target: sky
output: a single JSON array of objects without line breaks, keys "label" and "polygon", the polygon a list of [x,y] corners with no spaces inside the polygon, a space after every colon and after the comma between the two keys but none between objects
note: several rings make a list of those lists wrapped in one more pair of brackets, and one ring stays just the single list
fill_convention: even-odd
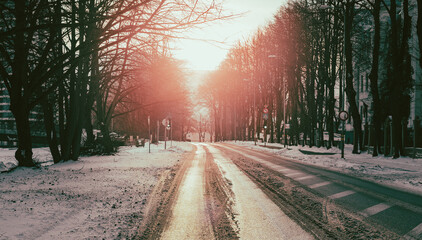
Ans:
[{"label": "sky", "polygon": [[174,42],[174,49],[173,53],[176,58],[185,62],[186,68],[194,71],[203,70],[212,70],[217,69],[219,65],[224,59],[227,53],[236,43],[247,39],[255,33],[259,27],[265,27],[272,19],[274,15],[280,7],[285,4],[288,0],[224,0],[223,7],[226,12],[236,14],[242,13],[242,15],[234,19],[208,24],[200,29],[195,29],[185,34],[187,38],[198,39],[202,40],[181,39]]}]

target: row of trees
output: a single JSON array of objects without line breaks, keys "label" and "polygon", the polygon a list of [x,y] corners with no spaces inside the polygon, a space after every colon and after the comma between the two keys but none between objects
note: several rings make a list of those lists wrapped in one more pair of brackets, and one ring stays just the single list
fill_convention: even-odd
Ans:
[{"label": "row of trees", "polygon": [[[285,118],[290,127],[288,134],[291,143],[297,144],[299,138],[310,139],[309,146],[320,145],[324,139],[324,131],[328,132],[327,148],[335,144],[334,135],[340,128],[339,111],[346,110],[350,113],[353,122],[354,142],[353,153],[358,153],[363,149],[362,118],[356,96],[355,86],[360,77],[355,75],[357,66],[364,66],[371,71],[369,75],[373,130],[371,138],[374,146],[373,156],[377,156],[380,149],[382,123],[388,116],[392,116],[394,157],[398,157],[403,154],[402,137],[402,120],[409,118],[410,96],[413,85],[409,40],[412,35],[412,19],[409,14],[409,5],[417,3],[408,1],[360,0],[325,1],[301,0],[282,6],[267,27],[258,30],[256,34],[246,41],[240,42],[232,49],[217,71],[211,74],[203,88],[204,98],[213,111],[216,141],[227,139],[253,139],[256,132],[261,132],[263,126],[267,126],[271,142],[281,142]],[[269,111],[268,120],[263,119],[262,111],[266,106]],[[418,29],[422,28],[420,19]]]},{"label": "row of trees", "polygon": [[[38,106],[42,106],[46,133],[54,162],[78,159],[80,153],[82,129],[86,127],[89,143],[94,139],[92,122],[96,122],[102,133],[105,150],[109,153],[112,149],[109,132],[112,119],[131,114],[132,119],[137,110],[143,110],[143,115],[151,115],[145,113],[153,104],[156,112],[153,118],[161,118],[158,112],[160,108],[156,99],[160,98],[161,105],[166,102],[184,101],[180,74],[178,63],[169,58],[167,44],[170,38],[180,36],[187,29],[202,23],[224,18],[220,16],[220,6],[213,1],[147,0],[18,0],[0,2],[0,17],[0,77],[10,96],[10,109],[16,121],[18,148],[15,155],[20,166],[33,166],[30,121],[30,113]],[[145,93],[151,90],[158,91],[157,86],[159,79],[161,88],[168,80],[170,86],[177,85],[178,94],[169,94],[164,98]],[[161,76],[156,73],[168,69],[168,74]],[[179,106],[178,114],[186,110]],[[169,102],[167,108],[171,108]]]}]

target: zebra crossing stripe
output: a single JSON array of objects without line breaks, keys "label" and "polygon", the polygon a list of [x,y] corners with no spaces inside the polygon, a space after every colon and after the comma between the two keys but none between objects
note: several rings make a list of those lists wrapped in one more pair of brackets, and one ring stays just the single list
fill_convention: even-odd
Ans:
[{"label": "zebra crossing stripe", "polygon": [[306,176],[297,178],[295,178],[295,180],[300,181],[300,180],[304,180],[316,177],[317,176],[311,175]]},{"label": "zebra crossing stripe", "polygon": [[366,217],[368,217],[374,215],[387,209],[393,206],[390,205],[385,203],[381,203],[379,204],[378,204],[363,210],[363,211],[360,213]]},{"label": "zebra crossing stripe", "polygon": [[290,177],[298,175],[303,174],[302,172],[294,172],[292,173],[287,174],[284,176]]},{"label": "zebra crossing stripe", "polygon": [[405,239],[421,239],[422,235],[422,223],[421,223],[404,236]]},{"label": "zebra crossing stripe", "polygon": [[329,198],[334,199],[342,198],[355,193],[355,191],[350,190],[346,190],[348,191],[345,191],[335,194],[329,196]]},{"label": "zebra crossing stripe", "polygon": [[313,189],[316,188],[317,188],[331,184],[331,182],[327,181],[325,182],[317,183],[309,186],[309,188]]}]

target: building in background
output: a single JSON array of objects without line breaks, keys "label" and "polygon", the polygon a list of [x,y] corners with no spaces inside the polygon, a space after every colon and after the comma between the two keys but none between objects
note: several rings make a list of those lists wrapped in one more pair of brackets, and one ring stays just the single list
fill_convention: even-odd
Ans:
[{"label": "building in background", "polygon": [[[0,147],[13,147],[17,146],[17,136],[16,125],[15,120],[11,111],[10,110],[10,98],[7,89],[4,85],[3,81],[0,81]],[[31,112],[30,116],[31,132],[33,144],[34,147],[41,146],[45,146],[47,142],[45,136],[46,136],[45,131],[43,120],[43,114],[40,107],[36,106]]]}]

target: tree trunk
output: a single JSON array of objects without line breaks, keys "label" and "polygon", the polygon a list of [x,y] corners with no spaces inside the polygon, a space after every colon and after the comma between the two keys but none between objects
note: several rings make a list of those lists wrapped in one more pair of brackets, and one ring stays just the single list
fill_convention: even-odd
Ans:
[{"label": "tree trunk", "polygon": [[18,160],[19,166],[31,167],[35,165],[32,158],[33,153],[32,152],[32,146],[30,126],[29,117],[29,111],[26,110],[24,106],[15,107],[11,100],[11,110],[15,118],[16,125],[18,138],[18,148],[15,154],[15,158]]},{"label": "tree trunk", "polygon": [[371,91],[373,107],[373,128],[374,130],[371,139],[373,139],[373,149],[372,156],[374,157],[378,156],[379,146],[380,146],[381,124],[381,107],[379,94],[378,87],[378,79],[379,63],[380,41],[380,8],[381,0],[375,0],[373,12],[374,22],[374,39],[372,59],[372,66],[370,75],[369,75]]},{"label": "tree trunk", "polygon": [[283,76],[280,77],[279,85],[277,89],[276,95],[277,99],[276,104],[277,108],[276,110],[277,114],[276,119],[276,136],[277,140],[276,141],[277,143],[281,143],[282,131],[281,126],[281,122],[283,118],[283,100],[282,94],[283,90],[282,89],[283,85],[282,83],[284,80]]},{"label": "tree trunk", "polygon": [[417,1],[418,7],[418,12],[417,27],[417,31],[419,46],[419,51],[420,55],[419,56],[419,64],[422,69],[422,1],[420,0]]},{"label": "tree trunk", "polygon": [[334,16],[333,34],[331,50],[332,51],[331,56],[331,75],[329,79],[328,88],[328,110],[327,129],[329,136],[327,148],[330,148],[334,143],[334,126],[335,110],[334,112],[335,104],[335,100],[334,91],[336,78],[337,64],[337,56],[338,52],[337,51],[338,45],[337,41],[338,37],[338,18],[336,13]]},{"label": "tree trunk", "polygon": [[102,140],[104,148],[105,153],[112,153],[114,150],[112,142],[110,136],[110,132],[106,124],[100,124],[100,127],[103,138]]},{"label": "tree trunk", "polygon": [[273,92],[271,88],[270,93],[269,106],[268,119],[269,117],[268,126],[269,124],[268,128],[270,131],[270,143],[274,143],[274,132],[273,115],[273,111],[274,107],[273,100]]},{"label": "tree trunk", "polygon": [[346,87],[345,89],[350,108],[351,114],[353,120],[354,134],[354,138],[353,149],[352,153],[356,154],[359,153],[359,146],[361,139],[362,133],[361,124],[361,120],[356,101],[356,92],[353,85],[353,63],[352,44],[351,40],[353,19],[354,11],[354,2],[349,0],[348,0],[346,4],[345,17],[345,42],[344,40],[345,47],[346,69]]},{"label": "tree trunk", "polygon": [[50,104],[47,100],[42,103],[42,104],[44,116],[44,122],[46,134],[51,154],[53,158],[53,163],[57,163],[61,161],[61,156],[58,145],[58,141],[54,122],[54,117],[52,104]]},{"label": "tree trunk", "polygon": [[10,96],[10,109],[15,119],[18,138],[18,148],[15,154],[15,158],[18,160],[19,166],[26,166],[30,167],[35,165],[32,158],[32,149],[31,134],[30,129],[28,96],[30,90],[26,91],[25,87],[27,84],[27,56],[25,42],[25,34],[24,30],[27,24],[25,8],[26,10],[26,1],[20,0],[15,2],[16,32],[14,42],[14,56],[12,68],[13,78]]}]

